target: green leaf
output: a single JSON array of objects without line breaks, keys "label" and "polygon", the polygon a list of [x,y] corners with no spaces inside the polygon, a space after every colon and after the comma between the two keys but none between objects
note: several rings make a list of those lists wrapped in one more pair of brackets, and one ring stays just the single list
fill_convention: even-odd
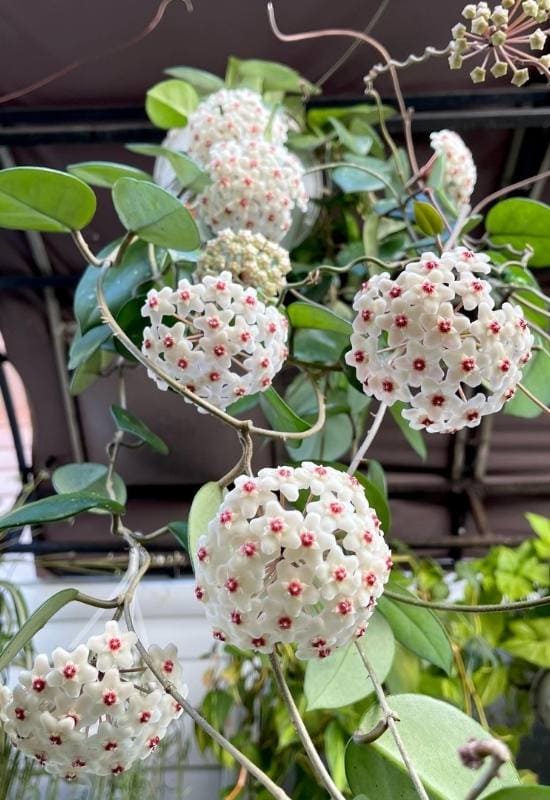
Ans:
[{"label": "green leaf", "polygon": [[287,145],[290,149],[301,150],[312,150],[324,145],[329,138],[325,136],[318,136],[310,134],[290,134],[287,141]]},{"label": "green leaf", "polygon": [[[359,103],[335,107],[316,107],[308,109],[307,114],[307,123],[313,128],[319,128],[330,123],[331,118],[346,119],[357,117],[370,124],[379,122],[380,114],[378,107],[374,104]],[[390,118],[395,112],[391,107],[387,106],[381,106],[381,113],[384,120]]]},{"label": "green leaf", "polygon": [[124,226],[145,241],[164,247],[183,251],[192,250],[200,246],[200,236],[196,225],[190,213],[178,199],[157,185],[128,178],[121,178],[115,185],[113,191],[113,200],[118,216]]},{"label": "green leaf", "polygon": [[90,329],[82,336],[78,330],[69,350],[69,356],[68,369],[74,370],[89,359],[111,336],[111,332],[108,326],[104,325],[99,325]]},{"label": "green leaf", "polygon": [[[55,470],[52,476],[52,484],[55,490],[59,495],[63,495],[86,492],[109,499],[106,481],[108,470],[107,465],[96,463],[87,462],[85,463],[75,463],[63,465]],[[113,489],[116,501],[124,507],[127,497],[126,487],[122,479],[117,473],[113,473],[112,479]]]},{"label": "green leaf", "polygon": [[164,72],[174,78],[185,81],[190,84],[200,93],[210,93],[223,89],[225,85],[223,80],[218,76],[210,72],[200,69],[183,66],[175,66],[164,70]]},{"label": "green leaf", "polygon": [[102,509],[121,515],[124,511],[124,506],[117,502],[98,494],[86,492],[76,492],[74,493],[52,496],[25,505],[9,512],[0,518],[0,531],[24,526],[57,521],[69,518],[91,509]]},{"label": "green leaf", "polygon": [[373,459],[369,459],[367,475],[368,480],[373,484],[386,499],[388,496],[387,481],[385,472],[381,464],[377,461]]},{"label": "green leaf", "polygon": [[287,307],[287,311],[288,317],[291,324],[294,328],[304,328],[325,330],[350,336],[353,331],[351,323],[335,314],[330,310],[316,307],[304,302],[296,302]]},{"label": "green leaf", "polygon": [[[351,643],[346,647],[340,648],[327,658],[308,661],[305,674],[304,689],[308,711],[321,708],[338,708],[348,705],[366,697],[374,691],[373,687],[355,643]],[[375,612],[368,625],[366,634],[357,642],[368,657],[378,678],[383,681],[391,668],[395,652],[394,638],[387,622],[381,615]]]},{"label": "green leaf", "polygon": [[491,208],[486,218],[485,225],[491,241],[497,244],[508,244],[521,251],[529,244],[535,252],[529,262],[530,267],[539,267],[550,266],[550,206],[538,201],[527,198],[509,198],[501,201]]},{"label": "green leaf", "polygon": [[16,167],[0,170],[0,227],[21,230],[32,230],[44,232],[65,233],[84,228],[93,218],[96,208],[96,198],[89,186],[78,178],[56,170],[34,167]]},{"label": "green leaf", "polygon": [[293,357],[302,362],[322,365],[335,364],[340,361],[344,351],[349,345],[349,334],[339,334],[329,330],[306,328],[294,330],[291,341]]},{"label": "green leaf", "polygon": [[361,136],[350,133],[346,127],[338,119],[331,117],[330,121],[342,144],[352,152],[358,155],[366,155],[369,151],[373,143],[373,137],[366,135]]},{"label": "green leaf", "polygon": [[[522,384],[546,405],[550,404],[550,360],[544,352],[537,352],[523,370]],[[530,400],[521,390],[518,388],[513,398],[504,405],[504,413],[524,418],[534,418],[542,414],[542,409]]]},{"label": "green leaf", "polygon": [[124,176],[138,180],[152,181],[152,175],[132,166],[112,162],[96,161],[90,161],[73,164],[67,166],[67,171],[88,184],[99,187],[112,188],[116,181]]},{"label": "green leaf", "polygon": [[95,351],[90,358],[76,368],[71,378],[69,390],[72,396],[76,396],[82,393],[95,382],[109,365],[115,356],[113,352],[99,349]]},{"label": "green leaf", "polygon": [[217,482],[208,482],[201,487],[195,495],[189,512],[188,525],[188,551],[195,570],[195,561],[198,538],[207,532],[209,523],[215,516],[223,499],[223,492]]},{"label": "green leaf", "polygon": [[[424,695],[404,694],[389,696],[389,706],[400,718],[399,731],[412,762],[429,795],[431,800],[464,800],[479,777],[477,773],[463,766],[458,756],[457,750],[471,739],[487,739],[492,736],[475,721],[451,705]],[[379,739],[369,745],[350,742],[346,752],[346,774],[353,793],[362,792],[370,800],[417,800],[417,795],[390,732],[386,731]],[[519,785],[519,778],[513,764],[507,763],[500,769],[500,776],[479,796],[484,799],[492,790]],[[370,708],[361,722],[361,731],[370,731],[380,718],[379,707]]]},{"label": "green leaf", "polygon": [[499,645],[509,653],[539,666],[550,669],[550,622],[548,617],[541,617],[528,620],[514,620],[509,623],[509,628],[513,636]]},{"label": "green leaf", "polygon": [[406,405],[398,400],[389,409],[392,417],[402,432],[406,440],[423,461],[427,456],[427,450],[425,441],[422,435],[421,431],[415,430],[411,428],[407,420],[402,417],[401,412]]},{"label": "green leaf", "polygon": [[332,170],[331,175],[334,182],[344,193],[370,192],[380,190],[386,188],[387,182],[381,174],[375,170],[370,174],[362,169],[350,165]]},{"label": "green leaf", "polygon": [[436,158],[430,170],[427,185],[435,189],[442,189],[444,184],[445,166],[445,153],[440,153]]},{"label": "green leaf", "polygon": [[324,459],[332,461],[345,455],[351,447],[353,439],[353,427],[348,413],[329,415],[322,430],[298,443],[292,442],[286,442],[287,447],[292,448],[292,459],[298,462],[308,460],[317,462]]},{"label": "green leaf", "polygon": [[[549,321],[544,312],[546,308],[546,304],[545,300],[527,289],[523,291],[517,288],[514,292],[513,300],[520,305],[524,316],[528,321],[533,323],[545,330],[549,327]],[[538,282],[530,270],[517,264],[512,264],[505,268],[502,277],[506,282],[533,288],[540,291],[541,290]],[[541,309],[540,313],[530,307],[533,305]],[[526,305],[522,300],[530,304],[530,306]]]},{"label": "green leaf", "polygon": [[[443,626],[432,610],[397,602],[383,595],[378,599],[378,608],[390,625],[396,639],[409,650],[443,670],[450,676],[453,660],[452,650],[449,639]],[[392,589],[410,597],[412,593],[392,583]]]},{"label": "green leaf", "polygon": [[[311,427],[307,422],[297,415],[276,391],[273,387],[269,387],[266,391],[260,394],[260,407],[274,430],[282,431],[301,432],[307,430]],[[290,446],[298,446],[299,442],[295,443],[290,441],[286,444]]]},{"label": "green leaf", "polygon": [[169,162],[173,169],[179,182],[183,188],[191,188],[196,192],[200,191],[211,182],[209,175],[192,159],[182,152],[176,151],[160,145],[148,144],[129,144],[126,149],[139,154],[165,158]]},{"label": "green leaf", "polygon": [[190,84],[182,80],[171,79],[159,83],[148,90],[146,97],[145,110],[152,123],[158,127],[164,129],[183,127],[187,124],[188,116],[198,106],[199,100],[196,90]]},{"label": "green leaf", "polygon": [[[107,271],[103,284],[106,301],[112,313],[116,316],[122,307],[135,293],[142,284],[151,278],[151,269],[147,254],[147,245],[143,242],[137,241],[128,248],[120,265]],[[96,267],[90,265],[84,272],[76,289],[74,301],[74,313],[83,334],[89,330],[101,324],[101,316],[98,308],[96,291],[98,278],[100,273]],[[107,258],[117,245],[112,243],[102,251],[100,257]]]},{"label": "green leaf", "polygon": [[[362,486],[370,506],[374,509],[381,523],[381,527],[385,534],[388,534],[391,528],[391,513],[387,498],[374,483],[373,483],[360,472],[356,471],[355,476]],[[340,468],[339,465],[334,464],[335,468]],[[344,469],[348,468],[344,465],[342,465]]]},{"label": "green leaf", "polygon": [[172,521],[167,524],[168,529],[176,539],[184,551],[189,552],[188,529],[188,525],[186,521]]},{"label": "green leaf", "polygon": [[416,223],[423,233],[429,236],[434,236],[439,234],[444,230],[445,224],[439,212],[429,203],[419,201],[415,201],[413,205],[414,215]]},{"label": "green leaf", "polygon": [[324,744],[324,750],[330,771],[333,779],[336,785],[341,791],[347,789],[347,781],[345,773],[345,753],[346,745],[349,735],[343,728],[338,720],[334,719],[329,723],[325,729],[323,738]]},{"label": "green leaf", "polygon": [[487,796],[487,800],[550,800],[550,787],[544,786],[519,786],[500,790]]},{"label": "green leaf", "polygon": [[72,601],[76,600],[79,594],[78,590],[71,588],[67,588],[56,593],[50,597],[30,616],[22,627],[10,641],[0,654],[0,672],[2,672],[7,668],[17,655],[58,611]]},{"label": "green leaf", "polygon": [[130,434],[149,445],[153,450],[164,455],[168,454],[169,449],[163,440],[159,437],[143,422],[139,418],[120,406],[116,405],[111,405],[111,413],[119,430]]},{"label": "green leaf", "polygon": [[302,94],[305,90],[309,93],[318,93],[318,89],[293,69],[285,65],[270,61],[254,59],[240,61],[238,68],[238,75],[245,78],[257,78],[261,79],[263,91],[278,91]]}]

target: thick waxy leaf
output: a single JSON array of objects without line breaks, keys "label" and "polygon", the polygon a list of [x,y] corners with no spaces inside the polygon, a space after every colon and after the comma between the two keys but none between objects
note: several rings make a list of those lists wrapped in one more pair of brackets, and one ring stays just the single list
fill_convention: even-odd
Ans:
[{"label": "thick waxy leaf", "polygon": [[170,451],[164,441],[148,428],[149,427],[138,418],[122,407],[117,405],[111,405],[111,413],[119,430],[131,434],[147,444],[155,451],[165,455]]},{"label": "thick waxy leaf", "polygon": [[351,323],[335,314],[329,310],[316,307],[304,302],[294,302],[287,308],[287,312],[291,325],[295,328],[306,328],[324,330],[349,336],[353,329]]},{"label": "thick waxy leaf", "polygon": [[487,796],[487,800],[550,800],[550,787],[546,786],[522,786],[518,787],[508,788],[500,790]]},{"label": "thick waxy leaf", "polygon": [[333,719],[327,726],[324,733],[324,749],[330,771],[333,778],[336,784],[341,791],[347,789],[347,781],[345,773],[345,750],[349,735],[342,727],[338,720]]},{"label": "thick waxy leaf", "polygon": [[407,420],[402,417],[401,412],[406,405],[399,401],[392,405],[389,409],[392,417],[402,432],[405,438],[413,449],[420,457],[424,461],[427,456],[427,448],[421,431],[411,428]]},{"label": "thick waxy leaf", "polygon": [[[389,706],[400,716],[399,731],[413,764],[432,800],[463,800],[478,778],[478,774],[462,765],[457,753],[458,748],[472,739],[488,739],[491,735],[476,722],[451,705],[424,695],[404,694],[389,697]],[[346,774],[353,793],[362,793],[370,800],[417,800],[418,796],[410,780],[390,732],[386,732],[372,744],[349,743],[346,753]],[[502,787],[519,785],[519,778],[513,765],[508,763],[501,768],[499,777],[479,796],[484,798]],[[360,730],[370,731],[380,718],[379,707],[373,706],[361,721]]]},{"label": "thick waxy leaf", "polygon": [[194,567],[197,547],[197,543],[200,537],[207,532],[209,523],[215,517],[223,498],[223,492],[217,482],[208,482],[199,489],[194,498],[189,512],[188,525],[188,551]]},{"label": "thick waxy leaf", "polygon": [[306,431],[310,426],[307,422],[297,415],[276,391],[271,387],[260,394],[260,405],[266,417],[274,429],[280,431],[299,432]]},{"label": "thick waxy leaf", "polygon": [[183,153],[175,151],[161,145],[145,144],[126,145],[128,149],[136,153],[158,157],[162,157],[169,161],[182,187],[187,188],[191,188],[196,192],[200,191],[212,181],[207,172],[203,171],[196,162]]},{"label": "thick waxy leaf", "polygon": [[548,635],[549,627],[548,616],[534,619],[516,620],[510,622],[511,637],[502,643],[500,647],[516,656],[546,669],[550,669],[550,639]]},{"label": "thick waxy leaf", "polygon": [[76,397],[90,387],[109,366],[116,354],[110,351],[99,349],[94,352],[87,360],[76,368],[71,378],[70,385],[70,394]]},{"label": "thick waxy leaf", "polygon": [[[378,608],[390,625],[395,637],[400,643],[420,657],[439,667],[450,675],[453,659],[451,646],[447,635],[443,626],[433,612],[428,609],[405,604],[383,596],[378,599]],[[408,596],[412,596],[408,591],[392,584],[392,589]]]},{"label": "thick waxy leaf", "polygon": [[87,331],[83,336],[77,331],[70,348],[68,367],[70,370],[74,370],[89,359],[111,335],[110,329],[105,325],[99,325]]},{"label": "thick waxy leaf", "polygon": [[192,250],[200,246],[200,238],[196,224],[189,212],[177,198],[155,184],[123,177],[113,187],[113,200],[118,216],[124,226],[145,241],[164,247],[179,250]]},{"label": "thick waxy leaf", "polygon": [[[76,463],[64,465],[55,470],[52,476],[52,483],[55,490],[58,494],[63,495],[80,492],[92,493],[106,498],[110,497],[107,487],[106,480],[108,472],[107,466],[103,464],[86,462],[88,463]],[[116,501],[122,505],[126,504],[127,494],[124,480],[115,472],[112,477],[112,488]]]},{"label": "thick waxy leaf", "polygon": [[[306,670],[304,688],[308,710],[323,708],[338,708],[355,702],[374,692],[372,684],[355,643],[351,643],[348,647],[338,649],[327,658],[308,661]],[[368,625],[366,634],[357,642],[368,657],[378,678],[383,681],[391,668],[395,652],[395,643],[390,627],[384,618],[375,612]]]},{"label": "thick waxy leaf", "polygon": [[364,169],[351,166],[349,166],[335,168],[331,173],[332,178],[334,182],[344,193],[366,192],[375,191],[385,188],[387,184],[380,172],[374,169],[368,172]]},{"label": "thick waxy leaf", "polygon": [[96,211],[96,198],[89,186],[78,178],[56,170],[34,167],[15,167],[0,171],[0,227],[21,230],[32,230],[44,232],[68,232],[81,229],[88,225]]},{"label": "thick waxy leaf", "polygon": [[173,521],[167,524],[168,529],[176,539],[182,548],[187,552],[189,551],[188,532],[188,525],[186,521]]},{"label": "thick waxy leaf", "polygon": [[[137,291],[139,287],[151,277],[151,268],[147,255],[147,247],[145,243],[137,241],[128,248],[120,265],[107,271],[103,284],[104,292],[107,303],[111,311],[115,316],[122,307]],[[102,323],[97,301],[97,282],[99,274],[97,267],[89,266],[84,272],[76,289],[74,301],[74,313],[83,334]],[[112,243],[100,253],[100,257],[107,258],[117,245]]]},{"label": "thick waxy leaf", "polygon": [[[544,299],[530,291],[526,288],[525,292],[519,289],[515,290],[512,300],[520,305],[525,318],[543,329],[548,329],[550,322],[548,318],[544,313],[547,305]],[[538,281],[530,270],[518,265],[510,265],[504,271],[502,277],[508,283],[527,287],[531,287],[536,290],[541,291]],[[533,305],[543,310],[540,313],[529,306],[533,306]],[[527,305],[521,301],[526,301]]]},{"label": "thick waxy leaf", "polygon": [[298,462],[308,460],[317,462],[324,458],[331,460],[343,457],[350,448],[353,440],[353,427],[348,413],[329,415],[322,430],[318,433],[305,439],[299,443],[287,442],[292,450],[291,457]]},{"label": "thick waxy leaf", "polygon": [[428,203],[417,201],[413,204],[415,222],[424,234],[428,236],[434,236],[441,233],[444,229],[445,225],[443,220],[440,214],[433,206]]},{"label": "thick waxy leaf", "polygon": [[49,598],[30,616],[22,627],[11,640],[0,654],[0,672],[6,669],[17,655],[58,611],[70,602],[77,599],[79,593],[76,589],[68,588],[54,594]]},{"label": "thick waxy leaf", "polygon": [[317,93],[318,89],[294,70],[286,65],[264,60],[251,59],[238,62],[238,75],[244,78],[260,78],[263,91],[277,91],[293,93],[302,93],[305,89],[309,92]]},{"label": "thick waxy leaf", "polygon": [[69,518],[91,509],[102,509],[121,515],[124,511],[124,506],[101,495],[87,492],[75,492],[67,494],[53,496],[27,504],[8,513],[0,518],[0,531],[30,525],[57,521]]},{"label": "thick waxy leaf", "polygon": [[185,81],[190,84],[200,93],[208,93],[217,91],[224,88],[224,82],[220,77],[210,72],[204,70],[183,66],[175,66],[164,70],[164,72],[174,78]]},{"label": "thick waxy leaf", "polygon": [[361,136],[352,134],[337,118],[331,118],[330,121],[342,144],[352,152],[359,155],[366,155],[369,151],[373,143],[373,137],[366,135]]},{"label": "thick waxy leaf", "polygon": [[[537,351],[524,369],[521,382],[525,387],[546,405],[550,404],[550,390],[549,369],[550,361],[545,353]],[[517,389],[513,398],[504,405],[504,413],[525,418],[534,418],[542,414],[542,409],[528,398],[521,390]]]},{"label": "thick waxy leaf", "polygon": [[190,84],[182,80],[172,79],[158,83],[147,92],[145,108],[148,116],[152,123],[160,128],[167,129],[186,126],[189,114],[198,106],[199,99],[196,91]]},{"label": "thick waxy leaf", "polygon": [[[310,126],[314,128],[318,128],[330,123],[331,118],[344,119],[349,119],[355,117],[361,118],[365,122],[371,124],[379,121],[380,113],[376,105],[363,104],[359,104],[334,107],[328,107],[310,108],[307,112],[307,121]],[[382,106],[381,112],[384,119],[387,119],[395,113],[391,107],[387,106]]]},{"label": "thick waxy leaf", "polygon": [[510,198],[501,201],[491,208],[486,218],[485,225],[491,241],[497,244],[508,244],[521,251],[529,244],[535,251],[529,262],[529,267],[541,267],[550,265],[550,206],[528,198]]},{"label": "thick waxy leaf", "polygon": [[128,177],[140,180],[152,181],[152,176],[145,172],[132,166],[111,162],[93,161],[67,165],[68,172],[90,185],[105,188],[112,188],[118,179],[124,177]]}]

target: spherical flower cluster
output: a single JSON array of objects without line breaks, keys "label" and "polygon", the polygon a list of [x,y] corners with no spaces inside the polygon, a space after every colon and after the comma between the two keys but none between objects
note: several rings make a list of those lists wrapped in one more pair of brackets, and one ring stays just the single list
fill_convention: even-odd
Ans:
[{"label": "spherical flower cluster", "polygon": [[471,152],[462,139],[456,132],[444,129],[430,134],[431,145],[436,154],[444,156],[443,187],[449,198],[459,205],[468,204],[475,186],[477,178],[477,171]]},{"label": "spherical flower cluster", "polygon": [[550,79],[550,55],[532,55],[533,51],[539,53],[545,49],[548,30],[540,28],[550,19],[550,0],[502,0],[500,4],[491,9],[487,2],[469,3],[463,9],[463,17],[470,22],[470,32],[463,23],[458,23],[452,30],[451,52],[449,63],[451,69],[460,69],[466,60],[479,56],[484,60],[470,71],[470,77],[475,84],[485,81],[487,72],[486,67],[491,62],[490,72],[496,79],[512,73],[511,83],[519,87],[529,80],[529,68],[533,68]]},{"label": "spherical flower cluster", "polygon": [[[205,98],[189,116],[186,128],[171,129],[162,145],[171,150],[185,152],[201,166],[206,166],[210,159],[210,151],[213,145],[226,141],[261,140],[267,139],[277,145],[284,145],[287,139],[288,121],[285,115],[279,110],[274,112],[266,107],[260,94],[248,89],[222,89]],[[177,192],[181,189],[172,166],[165,158],[159,158],[155,165],[155,180],[164,188]]]},{"label": "spherical flower cluster", "polygon": [[198,543],[195,594],[204,604],[216,639],[269,654],[278,642],[297,644],[297,656],[302,659],[323,658],[363,634],[391,570],[391,558],[377,517],[356,479],[333,468],[306,462],[297,468],[283,467],[262,469],[256,477],[240,476]]},{"label": "spherical flower cluster", "polygon": [[[201,282],[193,285],[186,278],[180,281],[176,290],[166,287],[160,290],[150,289],[141,313],[150,319],[150,325],[144,328],[142,351],[146,357],[179,383],[217,407],[223,409],[243,396],[266,390],[281,367],[287,355],[286,345],[288,325],[285,317],[273,306],[267,306],[259,300],[255,289],[235,283],[230,273],[226,271],[217,276],[205,276]],[[167,389],[167,384],[150,369],[149,374],[161,389]]]},{"label": "spherical flower cluster", "polygon": [[303,168],[299,160],[284,147],[264,141],[249,140],[238,142],[232,141],[222,142],[212,147],[207,167],[212,183],[197,197],[197,213],[199,220],[216,233],[228,228],[236,232],[244,230],[260,233],[275,242],[279,242],[290,228],[294,207],[306,211],[308,199],[303,180]]},{"label": "spherical flower cluster", "polygon": [[247,230],[243,230],[236,233],[228,229],[221,231],[216,238],[207,242],[206,247],[197,262],[195,277],[200,279],[207,275],[217,275],[227,269],[235,279],[246,285],[253,286],[268,300],[276,297],[286,285],[285,275],[290,271],[291,267],[288,251],[258,233],[254,234]]},{"label": "spherical flower cluster", "polygon": [[[132,632],[122,633],[116,621],[106,623],[104,634],[93,637],[70,653],[59,646],[51,655],[38,654],[31,670],[20,672],[18,683],[12,691],[5,686],[0,687],[0,720],[11,743],[23,753],[36,761],[50,773],[72,781],[85,774],[104,775],[119,775],[138,759],[144,759],[158,747],[170,723],[182,714],[181,706],[168,695],[150,672],[141,668],[140,657],[135,647],[136,637]],[[181,682],[182,670],[174,644],[164,649],[152,645],[149,653],[158,668],[184,695],[187,691]]]},{"label": "spherical flower cluster", "polygon": [[439,257],[425,252],[419,261],[411,263],[394,280],[387,272],[373,276],[356,296],[353,307],[356,312],[350,350],[346,355],[346,362],[354,367],[366,393],[389,405],[401,401],[410,405],[402,413],[412,428],[447,433],[478,425],[483,415],[496,412],[513,396],[524,364],[529,360],[533,338],[519,308],[507,302],[495,310],[490,284],[478,274],[490,272],[489,257],[458,246]]}]

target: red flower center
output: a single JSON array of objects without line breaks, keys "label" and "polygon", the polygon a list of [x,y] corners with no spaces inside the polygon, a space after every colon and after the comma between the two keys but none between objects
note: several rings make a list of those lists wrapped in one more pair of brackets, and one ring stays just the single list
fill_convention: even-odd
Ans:
[{"label": "red flower center", "polygon": [[278,626],[283,630],[287,630],[291,628],[292,624],[292,619],[288,617],[281,617],[278,621]]},{"label": "red flower center", "polygon": [[299,580],[294,580],[289,583],[287,589],[290,596],[296,597],[300,596],[303,591],[303,587]]},{"label": "red flower center", "polygon": [[63,674],[66,679],[72,679],[76,676],[77,672],[77,668],[73,663],[69,663],[65,665],[63,670]]},{"label": "red flower center", "polygon": [[108,647],[111,652],[115,652],[120,650],[122,646],[122,642],[120,638],[116,637],[112,637],[108,642]]},{"label": "red flower center", "polygon": [[103,695],[103,703],[108,706],[114,705],[117,701],[117,697],[116,692],[112,690],[107,690]]},{"label": "red flower center", "polygon": [[423,371],[426,367],[426,360],[420,357],[418,357],[413,360],[413,369],[417,371]]},{"label": "red flower center", "polygon": [[438,323],[438,328],[440,332],[445,334],[450,332],[452,328],[452,324],[450,320],[440,320]]},{"label": "red flower center", "polygon": [[315,534],[309,531],[305,531],[300,534],[300,538],[301,542],[304,547],[310,547],[314,544],[315,540]]}]

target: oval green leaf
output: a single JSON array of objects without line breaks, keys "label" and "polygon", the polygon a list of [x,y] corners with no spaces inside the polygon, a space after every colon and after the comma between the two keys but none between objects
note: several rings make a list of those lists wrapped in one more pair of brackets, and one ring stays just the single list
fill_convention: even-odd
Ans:
[{"label": "oval green leaf", "polygon": [[402,417],[402,410],[406,405],[400,401],[396,401],[390,408],[390,413],[393,419],[403,434],[409,444],[422,460],[425,460],[427,456],[427,449],[425,441],[421,431],[411,428],[407,420]]},{"label": "oval green leaf", "polygon": [[503,789],[487,796],[487,800],[550,800],[550,787],[546,786],[521,786],[517,787]]},{"label": "oval green leaf", "polygon": [[373,170],[370,173],[361,168],[349,166],[335,168],[331,173],[334,183],[345,193],[367,192],[380,190],[386,187],[388,182],[380,174]]},{"label": "oval green leaf", "polygon": [[304,328],[324,330],[349,336],[352,334],[353,330],[351,323],[327,309],[316,307],[304,302],[296,302],[287,307],[287,311],[288,317],[291,324],[294,328]]},{"label": "oval green leaf", "polygon": [[[464,800],[479,776],[475,772],[463,766],[458,756],[458,748],[472,739],[489,739],[491,735],[475,721],[451,705],[424,695],[405,694],[388,697],[389,704],[399,717],[399,732],[417,772],[432,800]],[[351,742],[346,751],[346,774],[353,793],[364,793],[369,800],[417,800],[417,795],[390,732],[386,731],[380,738],[368,745]],[[484,798],[493,791],[509,786],[519,786],[519,778],[513,764],[505,764],[489,790],[485,790],[480,796]],[[361,721],[360,731],[370,731],[380,718],[379,707],[372,707]]]},{"label": "oval green leaf", "polygon": [[508,198],[493,206],[486,217],[485,225],[491,241],[497,244],[508,244],[521,251],[529,244],[535,252],[529,262],[529,267],[539,267],[550,266],[550,206],[544,203],[527,198]]},{"label": "oval green leaf", "polygon": [[[545,405],[550,404],[550,360],[544,352],[537,352],[523,370],[521,383]],[[505,404],[503,413],[524,418],[534,418],[542,414],[542,409],[518,388],[514,397]]]},{"label": "oval green leaf", "polygon": [[[61,495],[80,492],[92,493],[105,498],[110,498],[106,483],[108,469],[106,465],[98,463],[88,462],[84,463],[75,463],[63,465],[55,470],[52,476],[52,484],[56,492]],[[127,495],[126,488],[123,480],[117,473],[113,473],[112,480],[112,488],[116,501],[122,505],[126,503]]]},{"label": "oval green leaf", "polygon": [[188,525],[186,521],[173,521],[166,524],[168,529],[176,539],[184,551],[188,553],[189,552],[188,531]]},{"label": "oval green leaf", "polygon": [[112,188],[118,179],[124,177],[133,178],[137,180],[141,180],[152,181],[153,179],[151,175],[135,167],[113,162],[92,161],[73,164],[67,166],[68,172],[90,185],[105,188]]},{"label": "oval green leaf", "polygon": [[[400,643],[417,655],[442,669],[449,675],[452,667],[453,659],[452,650],[448,636],[442,624],[432,611],[428,609],[396,602],[382,595],[378,601],[378,608],[389,623],[395,637]],[[392,584],[392,590],[411,596],[409,592],[399,586]]]},{"label": "oval green leaf", "polygon": [[422,232],[429,236],[435,236],[439,234],[444,230],[445,224],[440,214],[433,206],[428,203],[419,201],[415,201],[413,205],[414,215],[416,223]]},{"label": "oval green leaf", "polygon": [[164,70],[165,73],[174,78],[185,81],[190,84],[200,93],[209,93],[217,91],[224,88],[224,81],[218,76],[210,72],[200,69],[183,66],[175,66]]},{"label": "oval green leaf", "polygon": [[96,208],[96,198],[89,186],[78,178],[56,170],[34,167],[15,167],[0,171],[0,227],[21,230],[31,230],[44,232],[65,233],[84,228],[93,218]]},{"label": "oval green leaf", "polygon": [[318,93],[318,89],[293,69],[286,65],[270,61],[254,59],[239,61],[238,70],[239,77],[261,79],[263,91],[279,91],[293,93]]},{"label": "oval green leaf", "polygon": [[121,515],[124,511],[124,506],[117,502],[98,494],[86,492],[76,492],[72,493],[52,496],[27,504],[8,513],[0,518],[0,531],[30,525],[57,521],[69,518],[92,509],[102,509]]},{"label": "oval green leaf", "polygon": [[49,598],[30,616],[22,627],[10,641],[0,654],[0,672],[4,671],[10,664],[18,654],[44,626],[59,610],[70,602],[76,600],[80,593],[75,589],[71,588],[67,588],[56,593]]},{"label": "oval green leaf", "polygon": [[187,124],[188,115],[198,106],[199,100],[196,90],[190,84],[182,80],[171,79],[159,83],[148,90],[146,97],[145,110],[152,123],[158,127],[164,129],[183,127]]},{"label": "oval green leaf", "polygon": [[147,444],[154,450],[164,455],[168,454],[169,449],[163,440],[152,431],[145,423],[125,409],[117,405],[111,405],[111,413],[119,430],[131,434]]},{"label": "oval green leaf", "polygon": [[123,225],[143,240],[163,247],[186,251],[193,250],[200,246],[200,236],[196,225],[191,215],[181,202],[169,193],[155,184],[128,178],[121,178],[113,187],[113,201],[118,215]]},{"label": "oval green leaf", "polygon": [[223,492],[217,482],[208,482],[199,489],[194,498],[189,512],[188,525],[188,551],[192,561],[193,566],[195,569],[195,561],[198,538],[207,532],[209,523],[215,516],[223,499]]},{"label": "oval green leaf", "polygon": [[[353,703],[366,697],[374,691],[373,686],[354,642],[345,647],[341,648],[327,658],[308,661],[305,675],[304,690],[307,702],[307,711],[322,708],[339,708]],[[389,672],[395,655],[395,643],[391,628],[383,617],[376,612],[368,623],[367,633],[357,642],[368,657],[378,678],[383,681]]]},{"label": "oval green leaf", "polygon": [[171,165],[177,177],[179,182],[183,188],[189,188],[196,192],[200,191],[212,182],[208,173],[202,170],[199,165],[188,156],[181,152],[175,151],[161,145],[147,144],[134,144],[126,146],[128,150],[139,154],[165,158]]},{"label": "oval green leaf", "polygon": [[105,325],[98,325],[82,335],[77,330],[69,351],[69,356],[68,369],[74,370],[87,361],[107,340],[111,335],[110,329]]}]

